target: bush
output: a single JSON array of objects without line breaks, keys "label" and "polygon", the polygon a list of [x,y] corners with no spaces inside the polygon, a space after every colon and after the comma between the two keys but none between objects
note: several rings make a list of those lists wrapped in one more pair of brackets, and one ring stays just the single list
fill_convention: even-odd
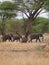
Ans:
[{"label": "bush", "polygon": [[[6,19],[6,24],[5,22],[6,26],[6,32],[8,33],[12,33],[16,34],[16,30],[17,31],[21,34],[25,34],[26,24],[28,21],[28,19],[22,20],[24,19],[14,19],[16,20],[12,19]],[[36,18],[34,22],[33,20],[32,29],[31,28],[30,32],[33,32],[40,33],[38,32],[42,33],[40,32],[46,33],[44,32],[49,32],[49,19],[43,18]],[[2,20],[0,18],[0,35],[2,31]]]}]

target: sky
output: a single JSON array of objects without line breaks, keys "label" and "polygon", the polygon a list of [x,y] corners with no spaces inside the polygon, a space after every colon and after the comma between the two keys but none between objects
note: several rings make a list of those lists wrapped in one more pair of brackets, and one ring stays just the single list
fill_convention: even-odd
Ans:
[{"label": "sky", "polygon": [[12,1],[10,0],[0,0],[0,2],[5,1]]},{"label": "sky", "polygon": [[[48,13],[41,13],[43,14],[39,14],[39,18],[40,17],[48,18],[47,14],[48,16]],[[22,14],[20,13],[18,13],[18,15],[19,16],[15,17],[19,19],[22,18]],[[12,1],[10,0],[0,0],[0,2],[5,1]],[[26,17],[25,14],[24,17]]]}]

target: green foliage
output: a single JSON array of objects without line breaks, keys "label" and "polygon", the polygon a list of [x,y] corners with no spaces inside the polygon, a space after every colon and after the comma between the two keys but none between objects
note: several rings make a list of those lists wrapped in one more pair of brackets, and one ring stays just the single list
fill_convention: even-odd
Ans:
[{"label": "green foliage", "polygon": [[4,13],[7,18],[13,18],[17,16],[17,14],[16,13],[9,10],[7,11],[4,12]]},{"label": "green foliage", "polygon": [[14,2],[6,1],[4,1],[0,3],[0,16],[5,16],[7,18],[11,18],[17,16],[16,12],[14,12],[15,8],[16,8],[16,4],[12,3]]},{"label": "green foliage", "polygon": [[[6,33],[11,33],[16,34],[16,30],[17,31],[21,34],[25,34],[25,28],[26,26],[25,25],[28,21],[28,19],[24,19],[27,21],[23,21],[23,19],[15,19],[17,20],[11,19],[6,19],[6,24],[5,22],[6,26]],[[33,22],[32,29],[29,31],[34,32],[41,32],[46,33],[44,32],[49,32],[49,19],[41,18],[35,18],[37,19]],[[2,27],[2,20],[0,20],[0,33],[1,35]]]},{"label": "green foliage", "polygon": [[[46,33],[44,32],[49,32],[49,19],[41,18],[37,18],[34,22],[32,26],[32,29],[29,31],[34,32],[41,32]],[[13,22],[14,21],[11,22],[10,20],[11,27],[13,31],[13,29],[18,31],[19,31],[19,32],[24,34],[25,33],[25,29],[26,25],[24,25],[28,22],[26,18],[26,21],[23,21],[23,19],[18,20],[17,18],[17,20]],[[9,27],[9,29],[10,29],[10,28]]]},{"label": "green foliage", "polygon": [[4,2],[0,3],[0,9],[3,10],[11,10],[15,9],[16,5],[12,2],[8,1],[2,1]]},{"label": "green foliage", "polygon": [[[46,9],[47,8],[47,5],[49,5],[49,0],[14,0],[12,1],[16,1],[15,2],[17,5],[19,10],[21,11],[25,11],[26,9],[27,12],[31,10],[32,11],[38,9],[38,7],[39,7],[41,3],[43,3],[43,7],[42,5],[41,9],[42,7]],[[46,8],[45,7],[46,5]],[[48,6],[48,7],[49,7],[49,6]]]},{"label": "green foliage", "polygon": [[47,5],[43,7],[47,10],[45,11],[49,11],[49,0],[47,1],[46,1],[45,5]]},{"label": "green foliage", "polygon": [[11,19],[7,19],[6,22],[6,31],[7,33],[11,33],[16,34],[16,30],[17,31],[21,34],[23,33],[23,26],[22,28],[23,24],[23,21],[22,20],[18,20],[18,19],[14,21],[13,19],[9,20]]},{"label": "green foliage", "polygon": [[49,19],[42,18],[38,18],[33,22],[32,31],[33,32],[43,32],[41,33],[49,32]]}]

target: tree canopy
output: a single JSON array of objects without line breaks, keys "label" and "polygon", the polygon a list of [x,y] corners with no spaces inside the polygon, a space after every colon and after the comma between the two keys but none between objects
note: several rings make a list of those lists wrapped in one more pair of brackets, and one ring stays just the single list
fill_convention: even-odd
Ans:
[{"label": "tree canopy", "polygon": [[[1,3],[0,6],[0,10],[2,10],[2,12],[6,13],[4,14],[3,19],[3,21],[6,16],[5,15],[9,15],[7,17],[9,16],[10,18],[13,14],[14,12],[14,14],[19,11],[26,15],[28,18],[28,22],[26,23],[25,30],[25,37],[23,38],[26,38],[22,40],[25,42],[25,39],[27,43],[28,34],[29,35],[30,34],[30,30],[32,26],[33,22],[39,14],[40,12],[44,10],[49,11],[49,0],[12,0],[12,2],[6,1]],[[19,35],[18,32],[17,34]],[[11,14],[12,14],[12,15],[11,16]]]},{"label": "tree canopy", "polygon": [[6,34],[5,29],[5,23],[7,18],[12,18],[18,15],[16,13],[14,10],[16,7],[14,3],[9,1],[3,1],[5,2],[1,2],[0,5],[0,16],[2,20],[2,35],[5,35]]},{"label": "tree canopy", "polygon": [[15,2],[18,6],[18,10],[22,12],[28,17],[33,16],[34,18],[37,17],[37,16],[41,11],[45,9],[48,10],[49,10],[49,0],[12,0],[15,1]]},{"label": "tree canopy", "polygon": [[16,12],[14,12],[14,8],[16,8],[16,6],[13,2],[5,1],[1,3],[0,4],[0,15],[3,16],[3,14],[6,18],[10,17],[9,18],[16,16],[17,16]]}]

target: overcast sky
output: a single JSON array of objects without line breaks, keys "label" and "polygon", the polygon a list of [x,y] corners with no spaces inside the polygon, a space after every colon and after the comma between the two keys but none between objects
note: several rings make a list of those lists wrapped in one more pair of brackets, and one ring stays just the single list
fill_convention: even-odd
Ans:
[{"label": "overcast sky", "polygon": [[[39,15],[41,17],[48,18],[47,14],[48,16],[48,13],[43,13]],[[22,14],[20,13],[19,12],[19,16],[16,17],[20,19],[21,17],[22,19]],[[12,1],[10,0],[0,0],[0,2],[5,1]],[[25,17],[26,17],[26,16],[25,15]]]},{"label": "overcast sky", "polygon": [[1,1],[12,1],[10,0],[0,0]]}]

